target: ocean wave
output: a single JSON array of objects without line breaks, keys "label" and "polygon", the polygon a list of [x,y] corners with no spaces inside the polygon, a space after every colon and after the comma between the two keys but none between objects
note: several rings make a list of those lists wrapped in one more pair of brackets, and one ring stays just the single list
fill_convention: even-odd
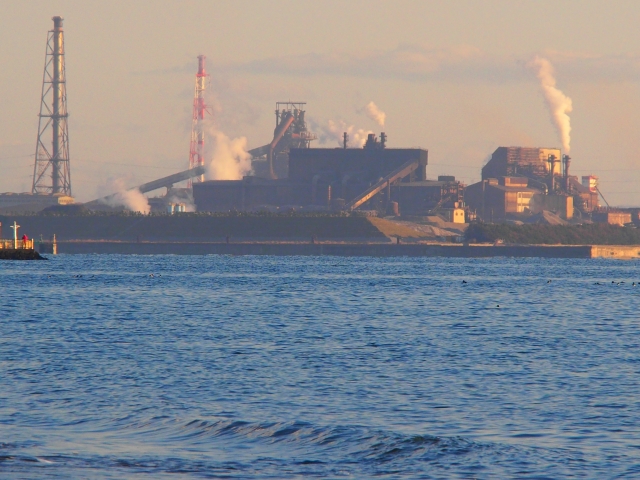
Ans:
[{"label": "ocean wave", "polygon": [[472,440],[458,436],[448,437],[397,433],[364,426],[321,426],[302,421],[260,423],[229,419],[202,419],[184,420],[161,416],[135,420],[124,418],[107,423],[103,422],[93,430],[108,433],[107,440],[128,444],[152,443],[171,448],[171,455],[154,454],[68,455],[53,454],[43,455],[0,454],[0,472],[31,472],[36,464],[45,471],[62,475],[67,471],[76,472],[89,468],[97,477],[116,472],[124,478],[142,473],[158,475],[182,474],[231,478],[279,478],[345,476],[375,476],[385,478],[409,478],[419,475],[436,478],[473,476],[482,479],[482,472],[490,470],[492,476],[497,475],[545,478],[545,471],[551,479],[560,472],[577,472],[585,468],[585,459],[566,449],[553,450]]}]

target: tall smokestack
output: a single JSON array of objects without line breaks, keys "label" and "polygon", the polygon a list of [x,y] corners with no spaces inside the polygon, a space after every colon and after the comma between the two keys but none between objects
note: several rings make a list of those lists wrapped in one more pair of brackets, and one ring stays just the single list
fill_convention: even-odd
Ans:
[{"label": "tall smokestack", "polygon": [[569,172],[571,160],[570,156],[565,154],[564,156],[563,154],[564,172],[564,187],[566,192],[569,193],[570,188],[569,187]]},{"label": "tall smokestack", "polygon": [[555,165],[558,160],[553,154],[548,155],[549,171],[549,192],[550,194],[554,192],[555,188],[555,183],[554,179],[555,171]]},{"label": "tall smokestack", "polygon": [[[192,121],[192,128],[190,148],[189,169],[195,168],[199,166],[204,166],[204,123],[205,113],[210,113],[204,100],[204,94],[209,76],[206,72],[205,67],[205,61],[206,57],[203,54],[198,57],[198,70],[196,75]],[[187,183],[190,188],[193,182],[198,183],[204,181],[204,175],[200,175]]]},{"label": "tall smokestack", "polygon": [[60,189],[60,174],[59,170],[60,146],[60,120],[59,116],[61,111],[61,96],[60,84],[62,77],[62,72],[63,18],[56,16],[52,18],[54,23],[53,48],[53,77],[52,81],[53,99],[52,105],[53,107],[52,126],[53,130],[52,139],[52,176],[53,194],[59,193]]},{"label": "tall smokestack", "polygon": [[[49,30],[45,59],[45,68],[42,91],[40,114],[34,169],[32,193],[37,194],[47,193],[71,195],[70,170],[69,161],[66,95],[65,60],[63,22],[62,17],[56,16],[52,18],[54,25],[53,30]],[[46,148],[45,133],[50,125],[51,129],[51,148]],[[49,168],[51,173],[51,185],[46,181]]]}]

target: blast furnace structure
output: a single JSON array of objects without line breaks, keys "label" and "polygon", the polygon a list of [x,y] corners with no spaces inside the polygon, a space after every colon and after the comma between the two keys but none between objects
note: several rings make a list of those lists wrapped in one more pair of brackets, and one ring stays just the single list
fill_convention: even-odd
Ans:
[{"label": "blast furnace structure", "polygon": [[275,112],[276,122],[272,141],[266,145],[253,149],[248,152],[253,157],[253,169],[257,176],[271,179],[284,178],[288,177],[288,170],[289,154],[292,149],[310,149],[310,142],[318,138],[308,130],[305,118],[305,102],[282,101],[284,102],[276,102],[276,108]]}]

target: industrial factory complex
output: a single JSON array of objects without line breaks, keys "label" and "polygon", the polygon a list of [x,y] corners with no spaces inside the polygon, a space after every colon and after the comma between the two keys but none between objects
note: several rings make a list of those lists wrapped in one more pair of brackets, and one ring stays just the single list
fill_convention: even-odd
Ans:
[{"label": "industrial factory complex", "polygon": [[[505,146],[496,149],[481,170],[481,181],[467,186],[452,176],[429,177],[429,151],[418,148],[392,148],[386,134],[369,133],[364,145],[352,144],[346,132],[343,136],[342,145],[336,148],[314,148],[315,135],[308,127],[306,102],[276,102],[274,134],[265,135],[267,143],[248,152],[251,157],[251,172],[239,180],[206,180],[204,119],[210,112],[204,101],[208,75],[205,68],[205,56],[199,56],[197,64],[191,141],[189,146],[188,169],[128,190],[140,195],[150,192],[157,196],[147,199],[151,214],[174,214],[186,211],[220,212],[359,212],[362,217],[382,217],[421,224],[457,225],[461,228],[470,222],[503,223],[585,223],[600,222],[624,225],[638,222],[637,212],[609,208],[599,190],[597,176],[571,176],[571,158],[559,149]],[[63,25],[62,17],[53,17],[53,28],[48,35],[43,87],[31,193],[0,193],[0,214],[50,211],[71,212],[94,210],[123,210],[127,202],[119,202],[122,192],[78,206],[72,195],[67,118]]]}]

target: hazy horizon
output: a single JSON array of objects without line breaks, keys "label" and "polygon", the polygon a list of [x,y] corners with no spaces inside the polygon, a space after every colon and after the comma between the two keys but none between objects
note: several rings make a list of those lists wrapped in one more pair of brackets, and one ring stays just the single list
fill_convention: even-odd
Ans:
[{"label": "hazy horizon", "polygon": [[327,141],[313,146],[338,146],[323,133],[329,123],[380,133],[381,124],[365,112],[370,101],[386,114],[384,125],[390,147],[420,146],[429,150],[428,175],[451,174],[469,184],[479,180],[482,163],[499,146],[562,147],[531,60],[540,55],[554,66],[557,86],[570,100],[572,175],[599,175],[601,191],[612,205],[640,205],[638,157],[640,142],[635,132],[640,123],[640,33],[635,25],[640,9],[636,2],[563,1],[468,1],[438,2],[326,1],[222,2],[190,1],[84,2],[73,0],[6,4],[0,49],[4,67],[0,73],[2,116],[0,120],[0,192],[30,192],[46,39],[54,14],[64,18],[72,189],[79,202],[107,192],[115,180],[132,186],[187,168],[194,78],[198,54],[206,55],[211,81],[208,99],[214,111],[212,127],[232,138],[246,137],[248,149],[271,141],[275,101],[290,100],[307,101],[307,114],[313,130]]}]

